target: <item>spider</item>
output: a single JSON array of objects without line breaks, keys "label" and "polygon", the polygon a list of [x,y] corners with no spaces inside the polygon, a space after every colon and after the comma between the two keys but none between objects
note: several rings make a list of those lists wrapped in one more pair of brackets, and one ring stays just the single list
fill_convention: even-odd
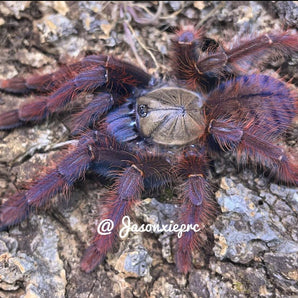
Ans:
[{"label": "spider", "polygon": [[297,110],[297,94],[285,83],[268,75],[258,74],[245,75],[246,71],[265,55],[275,53],[290,55],[298,50],[298,35],[292,31],[262,34],[225,45],[207,37],[205,31],[189,25],[178,30],[172,41],[171,68],[171,81],[159,81],[135,65],[107,55],[92,55],[49,74],[24,78],[19,77],[0,81],[1,91],[22,94],[36,92],[38,97],[35,101],[21,105],[18,109],[5,112],[0,115],[0,130],[8,130],[33,122],[40,122],[54,113],[59,112],[80,93],[94,93],[94,99],[73,118],[72,134],[77,140],[58,163],[26,190],[16,194],[5,201],[0,208],[0,229],[4,230],[23,221],[34,211],[47,207],[55,194],[68,192],[76,181],[84,176],[87,170],[113,180],[113,186],[106,196],[106,207],[100,219],[111,219],[115,225],[110,235],[95,234],[93,241],[83,256],[81,262],[81,269],[89,273],[100,264],[117,239],[123,217],[130,214],[133,206],[141,200],[142,193],[147,190],[159,190],[164,187],[178,185],[181,204],[178,222],[182,224],[198,224],[201,229],[199,233],[189,230],[178,239],[175,257],[178,270],[185,273],[191,269],[192,253],[201,246],[202,236],[216,215],[217,211],[213,196],[209,174],[209,162],[224,151],[234,152],[239,163],[253,162],[259,164],[278,180],[298,186],[298,167],[276,142],[281,135],[290,127]]}]

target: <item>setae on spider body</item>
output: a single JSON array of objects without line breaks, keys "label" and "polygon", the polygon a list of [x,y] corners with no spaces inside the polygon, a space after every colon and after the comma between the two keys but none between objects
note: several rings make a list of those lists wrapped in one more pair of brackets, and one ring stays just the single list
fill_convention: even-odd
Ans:
[{"label": "setae on spider body", "polygon": [[123,216],[129,214],[134,204],[140,201],[143,190],[158,189],[167,185],[180,185],[179,191],[182,200],[179,224],[199,224],[201,232],[188,231],[177,241],[176,261],[178,269],[184,273],[190,270],[192,252],[199,248],[202,234],[215,216],[216,210],[208,177],[208,166],[210,159],[223,151],[235,151],[238,162],[252,161],[268,169],[280,181],[298,185],[298,169],[280,146],[276,145],[276,140],[290,127],[297,110],[297,95],[283,82],[272,77],[260,74],[245,75],[245,71],[265,54],[276,52],[287,55],[298,51],[298,37],[296,33],[285,32],[264,34],[235,43],[226,47],[206,37],[203,31],[188,26],[178,31],[173,41],[171,64],[175,81],[157,84],[151,76],[136,66],[110,56],[100,55],[88,56],[83,60],[62,68],[52,74],[0,81],[0,87],[3,91],[23,94],[36,91],[40,96],[31,103],[25,103],[17,109],[0,114],[0,130],[12,129],[30,122],[39,122],[54,113],[61,110],[81,92],[94,93],[94,98],[81,112],[74,116],[72,133],[78,138],[77,144],[71,147],[60,163],[23,192],[17,193],[2,204],[0,211],[0,228],[3,230],[24,220],[32,212],[47,206],[53,196],[60,192],[67,192],[75,182],[89,170],[114,180],[113,189],[107,193],[106,211],[100,218],[114,221],[114,229],[110,235],[96,234],[91,245],[82,257],[81,266],[84,271],[90,272],[101,262],[116,240]]}]

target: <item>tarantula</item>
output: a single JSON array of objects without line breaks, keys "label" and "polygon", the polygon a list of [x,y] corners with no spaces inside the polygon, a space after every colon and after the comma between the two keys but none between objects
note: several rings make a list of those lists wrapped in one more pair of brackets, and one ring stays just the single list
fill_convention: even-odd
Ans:
[{"label": "tarantula", "polygon": [[107,193],[106,206],[102,219],[112,219],[115,227],[110,235],[95,235],[91,245],[82,257],[81,268],[88,273],[101,263],[117,238],[122,218],[131,212],[132,207],[139,201],[144,190],[159,189],[168,185],[180,185],[179,191],[182,199],[179,223],[200,225],[201,232],[188,231],[177,241],[176,262],[179,271],[184,272],[190,271],[192,252],[200,247],[202,233],[215,216],[216,210],[208,176],[210,160],[222,151],[236,152],[237,161],[242,163],[250,160],[268,169],[280,181],[298,185],[298,168],[275,141],[289,128],[297,110],[297,96],[286,83],[269,76],[260,74],[244,75],[245,71],[265,55],[278,52],[284,55],[290,55],[298,50],[298,35],[293,32],[269,33],[243,39],[225,46],[206,36],[204,30],[197,30],[190,25],[178,30],[172,42],[172,53],[170,58],[173,80],[166,82],[158,82],[140,68],[111,56],[101,55],[92,55],[50,74],[25,78],[18,77],[0,81],[2,91],[23,94],[35,91],[39,96],[34,102],[22,104],[20,108],[0,114],[0,130],[7,130],[32,122],[39,122],[61,110],[79,94],[85,92],[94,94],[93,100],[73,118],[73,133],[78,139],[59,163],[25,191],[16,194],[5,201],[0,208],[0,228],[3,230],[26,219],[30,213],[46,207],[55,194],[69,191],[76,180],[83,177],[88,170],[114,180],[113,189]]}]

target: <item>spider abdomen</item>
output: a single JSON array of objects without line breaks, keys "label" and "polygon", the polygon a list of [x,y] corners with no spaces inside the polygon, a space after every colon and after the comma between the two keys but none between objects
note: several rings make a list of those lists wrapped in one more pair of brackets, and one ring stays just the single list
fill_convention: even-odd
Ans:
[{"label": "spider abdomen", "polygon": [[235,123],[236,125],[245,129],[253,130],[257,134],[262,137],[271,138],[277,137],[289,127],[295,115],[295,97],[285,83],[265,75],[252,75],[239,77],[235,80],[228,81],[222,84],[216,89],[210,93],[206,102],[206,112],[208,120],[217,119]]}]

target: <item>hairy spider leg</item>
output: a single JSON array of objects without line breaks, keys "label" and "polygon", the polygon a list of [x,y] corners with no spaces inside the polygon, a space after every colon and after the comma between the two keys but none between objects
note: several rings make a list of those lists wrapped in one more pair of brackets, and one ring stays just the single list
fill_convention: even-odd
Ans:
[{"label": "hairy spider leg", "polygon": [[206,50],[202,51],[205,37],[202,33],[202,28],[198,31],[189,26],[178,32],[176,37],[173,41],[173,48],[171,58],[173,71],[177,79],[185,83],[188,88],[204,92],[210,91],[211,87],[222,80],[232,77],[234,75],[243,73],[252,63],[256,63],[260,57],[277,52],[286,56],[298,51],[298,34],[289,31],[280,33],[272,33],[264,34],[254,37],[247,37],[231,43],[226,46],[220,45],[215,48],[213,44]]},{"label": "hairy spider leg", "polygon": [[90,132],[80,139],[76,147],[69,152],[60,163],[59,163],[43,177],[37,180],[33,185],[29,185],[29,189],[15,195],[7,200],[0,208],[0,231],[8,227],[17,224],[26,218],[30,213],[43,207],[47,207],[52,197],[59,193],[67,193],[71,188],[76,180],[84,177],[86,171],[96,165],[96,169],[103,174],[108,175],[109,168],[124,166],[123,160],[129,159],[130,153],[119,145],[111,138],[94,131]]},{"label": "hairy spider leg", "polygon": [[171,165],[163,158],[157,154],[150,154],[146,152],[142,152],[131,157],[129,163],[131,164],[122,171],[116,171],[117,178],[111,191],[106,196],[106,212],[102,214],[100,219],[103,220],[107,219],[112,220],[114,225],[113,229],[109,235],[102,235],[97,233],[94,238],[91,245],[86,251],[81,262],[81,269],[87,272],[90,272],[103,261],[108,251],[112,249],[118,236],[119,228],[122,222],[122,218],[126,215],[131,214],[131,209],[136,203],[140,201],[142,193],[147,188],[150,190],[163,187],[172,183],[175,178],[175,172],[171,171]]},{"label": "hairy spider leg", "polygon": [[215,81],[209,82],[209,78],[202,73],[198,73],[198,72],[195,66],[199,57],[200,53],[199,49],[202,49],[205,36],[203,29],[196,30],[193,26],[188,26],[178,31],[177,32],[175,37],[172,41],[172,44],[171,49],[172,49],[171,58],[171,67],[176,78],[183,83],[192,90],[197,90],[198,80],[199,80],[203,90],[206,90],[208,86],[214,83]]},{"label": "hairy spider leg", "polygon": [[274,175],[278,181],[282,181],[293,184],[298,186],[298,165],[293,163],[286,154],[282,148],[276,145],[265,139],[261,136],[253,129],[244,130],[243,136],[241,141],[237,147],[237,158],[238,162],[246,162],[250,159],[264,166],[265,168],[270,169],[270,175]]},{"label": "hairy spider leg", "polygon": [[182,189],[181,193],[183,200],[179,214],[179,224],[185,226],[186,230],[191,225],[195,230],[192,229],[183,233],[181,238],[178,238],[176,250],[176,263],[179,271],[185,273],[191,269],[192,253],[200,248],[203,244],[204,234],[206,237],[206,227],[216,215],[217,212],[215,202],[213,199],[211,186],[207,179],[208,159],[206,154],[193,149],[183,152],[177,167],[179,176],[185,181],[182,185]]},{"label": "hairy spider leg", "polygon": [[103,55],[92,55],[86,57],[80,61],[78,61],[69,65],[65,65],[56,71],[52,73],[41,75],[33,75],[27,78],[21,77],[17,77],[10,79],[4,80],[0,80],[0,89],[10,93],[21,94],[26,94],[30,92],[46,93],[47,94],[56,90],[61,86],[67,81],[72,79],[81,72],[88,69],[96,66],[100,63],[104,63],[107,58]]},{"label": "hairy spider leg", "polygon": [[113,230],[110,234],[106,235],[97,234],[94,238],[92,244],[86,251],[81,261],[81,267],[83,271],[90,272],[102,262],[105,257],[107,252],[112,249],[117,238],[117,233],[123,217],[131,212],[131,209],[134,204],[139,201],[144,188],[143,173],[137,166],[133,164],[128,168],[125,169],[123,173],[121,173],[115,184],[115,190],[111,191],[107,194],[108,200],[108,205],[107,210],[101,220],[107,219],[113,221]]},{"label": "hairy spider leg", "polygon": [[[25,103],[18,109],[6,112],[0,115],[0,129],[4,130],[14,128],[22,125],[28,122],[38,122],[55,112],[59,111],[75,97],[78,93],[85,92],[91,93],[98,89],[102,89],[116,92],[124,96],[128,96],[132,91],[134,87],[138,86],[143,87],[148,85],[151,78],[151,76],[139,68],[128,63],[121,61],[110,56],[105,56],[101,55],[97,60],[95,56],[87,57],[82,61],[86,60],[85,68],[80,69],[79,73],[64,82],[56,89],[47,96],[39,98],[31,103]],[[1,82],[0,89],[11,91],[11,88],[6,88],[9,84],[10,80]]]},{"label": "hairy spider leg", "polygon": [[174,174],[171,170],[171,165],[163,158],[157,154],[150,154],[146,152],[135,154],[130,153],[130,151],[125,145],[117,143],[114,138],[100,133],[97,131],[91,131],[81,138],[75,149],[68,153],[60,163],[43,177],[38,180],[26,191],[17,194],[7,200],[0,208],[0,230],[4,230],[9,227],[19,223],[28,217],[30,213],[49,206],[53,197],[57,194],[70,191],[75,181],[84,177],[87,170],[89,169],[109,178],[116,178],[115,186],[115,190],[109,192],[106,199],[106,211],[103,217],[113,220],[115,227],[112,235],[96,235],[92,244],[85,254],[82,260],[82,269],[88,272],[92,271],[104,258],[106,254],[112,247],[117,237],[117,232],[123,216],[127,214],[131,211],[131,207],[139,200],[144,188],[153,189],[159,189],[171,183],[174,179]]},{"label": "hairy spider leg", "polygon": [[112,221],[114,226],[110,234],[106,235],[96,234],[91,245],[86,251],[81,261],[81,267],[83,271],[90,272],[96,268],[103,260],[108,252],[112,249],[118,237],[119,228],[122,222],[122,218],[126,215],[131,214],[131,209],[136,203],[140,201],[142,192],[147,188],[150,189],[159,188],[172,182],[174,175],[171,170],[171,165],[163,158],[157,155],[152,155],[146,152],[135,154],[135,156],[130,160],[130,166],[125,168],[123,171],[116,171],[117,177],[112,191],[109,192],[106,196],[106,210],[100,219],[103,220],[107,219]]},{"label": "hairy spider leg", "polygon": [[80,134],[84,132],[90,128],[94,128],[95,123],[101,118],[101,116],[111,109],[115,102],[119,102],[119,96],[113,96],[111,93],[101,92],[99,93],[95,93],[95,95],[91,102],[80,112],[74,115],[73,120],[72,131],[72,135],[76,135]]},{"label": "hairy spider leg", "polygon": [[297,98],[284,83],[274,78],[262,75],[253,75],[251,76],[245,76],[223,83],[219,87],[209,94],[206,103],[205,110],[207,127],[205,137],[209,141],[214,141],[219,145],[222,150],[233,150],[237,152],[238,161],[246,162],[249,158],[255,162],[264,166],[272,171],[276,176],[280,180],[298,185],[298,180],[297,165],[293,164],[280,147],[273,143],[290,127],[296,113],[296,102]]}]

